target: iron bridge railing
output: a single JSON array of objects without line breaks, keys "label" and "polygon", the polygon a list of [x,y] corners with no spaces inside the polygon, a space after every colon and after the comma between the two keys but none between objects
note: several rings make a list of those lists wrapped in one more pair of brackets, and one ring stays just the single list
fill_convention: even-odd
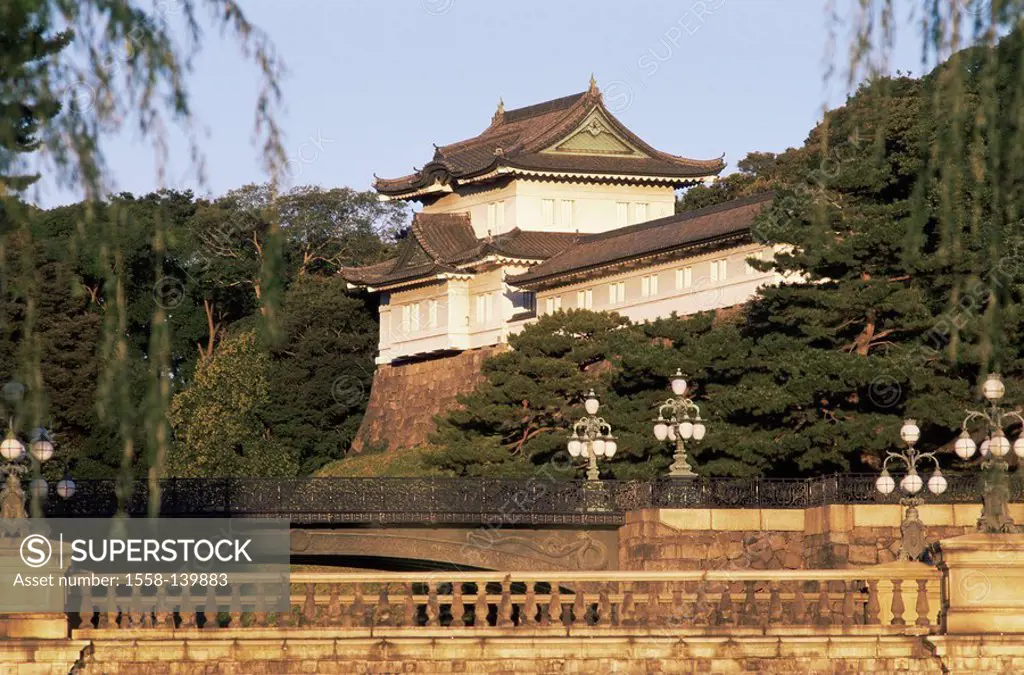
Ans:
[{"label": "iron bridge railing", "polygon": [[[606,480],[595,486],[583,480],[460,478],[167,479],[160,482],[160,516],[169,517],[288,517],[294,524],[455,523],[516,525],[553,524],[621,524],[627,511],[648,508],[803,508],[829,504],[898,503],[898,495],[883,496],[874,489],[875,475],[847,474],[808,479],[757,478],[753,479],[706,478],[645,481]],[[79,480],[75,496],[66,502],[53,496],[45,502],[46,515],[53,517],[106,517],[119,512],[117,480]],[[980,503],[980,490],[977,475],[948,475],[949,488],[942,496],[927,495],[928,503]],[[132,516],[146,516],[150,494],[146,481],[138,481],[120,509]],[[1010,480],[1011,501],[1024,501],[1024,481],[1014,474]]]}]

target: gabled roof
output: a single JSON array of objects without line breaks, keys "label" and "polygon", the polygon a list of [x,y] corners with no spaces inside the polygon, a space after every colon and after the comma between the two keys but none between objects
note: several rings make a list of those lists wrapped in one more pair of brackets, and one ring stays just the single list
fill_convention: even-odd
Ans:
[{"label": "gabled roof", "polygon": [[516,229],[501,235],[480,239],[475,236],[467,213],[441,214],[418,213],[414,218],[409,234],[399,246],[396,257],[370,266],[355,268],[342,268],[340,275],[353,285],[380,289],[394,285],[432,279],[440,276],[472,273],[469,267],[492,256],[528,262],[538,262],[558,253],[573,243],[577,235],[569,233],[533,232]]},{"label": "gabled roof", "polygon": [[523,274],[509,278],[510,283],[525,288],[536,288],[566,283],[569,276],[638,259],[700,247],[719,247],[724,242],[748,237],[755,217],[772,199],[772,193],[765,193],[598,234],[580,236],[577,242]]},{"label": "gabled roof", "polygon": [[386,197],[400,199],[425,199],[452,191],[461,184],[489,181],[509,174],[596,181],[650,183],[683,186],[717,175],[725,166],[723,159],[698,160],[681,157],[656,150],[628,129],[605,107],[601,93],[593,81],[587,91],[522,108],[506,111],[501,104],[489,127],[476,137],[443,146],[435,146],[434,158],[414,173],[394,179],[377,178],[373,187]]}]

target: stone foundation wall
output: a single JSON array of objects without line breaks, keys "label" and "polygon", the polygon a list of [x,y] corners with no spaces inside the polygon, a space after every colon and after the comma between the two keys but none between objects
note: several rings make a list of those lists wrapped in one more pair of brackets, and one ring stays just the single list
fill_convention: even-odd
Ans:
[{"label": "stone foundation wall", "polygon": [[259,638],[233,635],[192,637],[168,634],[163,640],[137,639],[122,634],[93,640],[80,667],[82,675],[254,675],[285,673],[394,674],[401,673],[622,673],[626,675],[656,672],[677,673],[711,672],[728,673],[1024,673],[1024,652],[1017,637],[951,637],[899,635],[883,636],[766,636],[686,637],[667,631],[661,635],[631,635],[591,629],[587,635],[505,636],[500,628],[481,635],[357,637],[339,637],[344,628],[319,636],[284,630]]},{"label": "stone foundation wall", "polygon": [[[626,524],[619,529],[619,569],[626,570],[749,569],[829,569],[889,563],[895,560],[900,548],[903,509],[898,505],[863,505],[834,505],[804,509],[648,509],[627,513]],[[918,508],[925,527],[928,543],[973,532],[981,509],[980,504],[926,504]],[[1009,513],[1018,522],[1024,522],[1024,504],[1012,504]]]},{"label": "stone foundation wall", "polygon": [[482,380],[481,367],[484,360],[507,349],[503,344],[432,359],[395,365],[379,365],[375,371],[366,412],[352,447],[357,452],[369,446],[387,445],[390,450],[417,446],[426,443],[430,434],[434,431],[434,416],[449,410],[456,404],[456,395],[471,392]]}]

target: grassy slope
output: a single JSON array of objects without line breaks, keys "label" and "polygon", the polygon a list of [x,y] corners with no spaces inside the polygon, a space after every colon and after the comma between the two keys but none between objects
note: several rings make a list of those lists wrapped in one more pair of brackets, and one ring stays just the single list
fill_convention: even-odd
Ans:
[{"label": "grassy slope", "polygon": [[427,448],[413,448],[391,452],[358,454],[330,463],[317,472],[317,476],[332,477],[409,477],[442,476],[446,473],[425,465],[424,457],[435,450]]}]

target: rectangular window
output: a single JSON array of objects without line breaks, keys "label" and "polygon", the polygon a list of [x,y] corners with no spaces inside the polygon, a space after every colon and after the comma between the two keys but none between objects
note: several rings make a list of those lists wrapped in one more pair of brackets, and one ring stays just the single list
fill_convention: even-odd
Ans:
[{"label": "rectangular window", "polygon": [[496,203],[491,203],[487,205],[487,226],[489,231],[495,228],[497,216],[496,215]]},{"label": "rectangular window", "polygon": [[711,262],[711,280],[717,282],[723,282],[727,280],[727,259],[716,260]]},{"label": "rectangular window", "polygon": [[575,210],[576,204],[575,200],[561,200],[561,227],[568,229],[574,227],[575,223]]},{"label": "rectangular window", "polygon": [[577,309],[591,309],[593,305],[593,292],[590,288],[586,290],[577,291]]},{"label": "rectangular window", "polygon": [[496,214],[495,225],[496,233],[503,233],[505,222],[505,201],[503,200],[496,203]]},{"label": "rectangular window", "polygon": [[435,329],[438,325],[438,308],[439,304],[437,300],[430,300],[428,303],[428,326]]},{"label": "rectangular window", "polygon": [[648,219],[648,203],[637,203],[635,206],[635,222],[639,223],[644,222]]},{"label": "rectangular window", "polygon": [[628,225],[628,203],[622,202],[618,202],[616,205],[616,223],[619,228]]},{"label": "rectangular window", "polygon": [[494,301],[494,294],[490,293],[485,295],[485,320],[488,325],[492,323],[493,319]]},{"label": "rectangular window", "polygon": [[413,306],[412,315],[412,323],[411,330],[414,332],[418,332],[422,326],[421,309],[421,304],[416,302]]},{"label": "rectangular window", "polygon": [[554,299],[554,307],[555,311],[560,311],[562,307],[562,296],[556,296]]},{"label": "rectangular window", "polygon": [[401,325],[400,323],[401,332],[406,334],[410,331],[411,319],[411,305],[406,304],[401,306]]},{"label": "rectangular window", "polygon": [[688,288],[692,286],[692,266],[687,266],[681,269],[677,269],[675,275],[676,281],[675,285],[677,290],[680,290],[684,288]]},{"label": "rectangular window", "polygon": [[545,314],[552,314],[556,311],[555,308],[555,298],[551,297],[545,299]]},{"label": "rectangular window", "polygon": [[658,295],[658,275],[648,275],[641,278],[641,291],[643,297],[652,297]]},{"label": "rectangular window", "polygon": [[551,227],[555,225],[555,215],[554,211],[555,207],[555,199],[542,199],[542,224],[545,226]]},{"label": "rectangular window", "polygon": [[609,304],[613,305],[621,303],[625,301],[625,282],[613,282],[609,284]]}]

